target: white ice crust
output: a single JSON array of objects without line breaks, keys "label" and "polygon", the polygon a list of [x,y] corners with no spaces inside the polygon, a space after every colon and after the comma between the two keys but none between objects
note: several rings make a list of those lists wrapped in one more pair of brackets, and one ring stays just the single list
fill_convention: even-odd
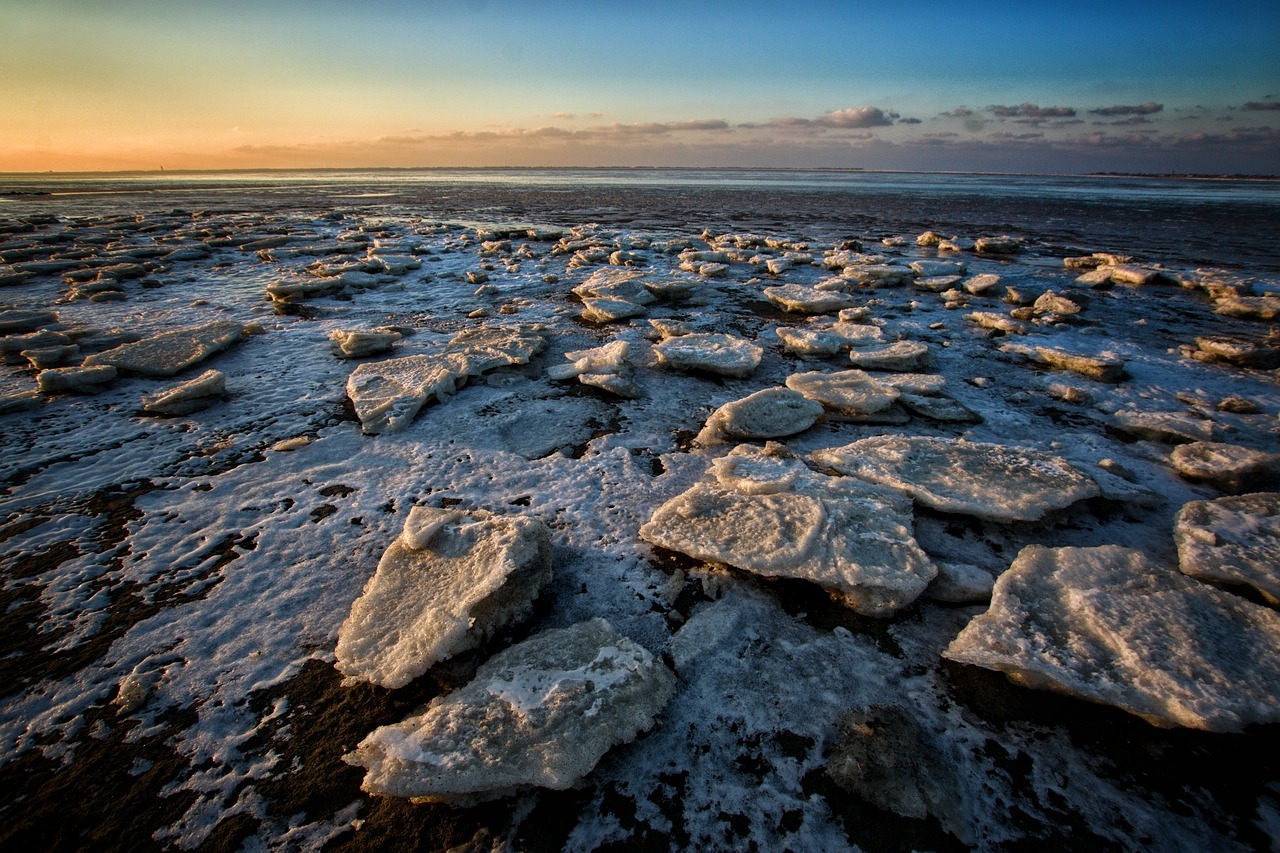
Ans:
[{"label": "white ice crust", "polygon": [[723,443],[729,438],[750,439],[786,437],[806,430],[812,426],[823,412],[823,405],[790,388],[768,388],[756,392],[742,399],[727,403],[713,412],[694,441],[699,446],[708,447]]},{"label": "white ice crust", "polygon": [[1001,522],[1038,520],[1047,512],[1101,494],[1097,484],[1061,458],[1039,451],[1004,445],[918,436],[877,436],[840,447],[815,451],[811,456],[816,464],[901,490],[921,504],[936,509]]},{"label": "white ice crust", "polygon": [[1055,549],[1036,545],[1025,547],[995,585],[990,609],[970,623],[943,652],[947,659],[1002,671],[1016,683],[1033,688],[1048,689],[1123,709],[1159,726],[1178,726],[1222,732],[1280,720],[1280,614],[1155,564],[1139,551],[1115,546]]},{"label": "white ice crust", "polygon": [[661,366],[683,370],[694,369],[734,377],[744,377],[751,374],[759,366],[764,349],[749,341],[732,335],[720,333],[694,333],[668,338],[653,347]]},{"label": "white ice crust", "polygon": [[1181,572],[1205,581],[1232,585],[1246,585],[1255,589],[1273,604],[1280,604],[1280,492],[1262,492],[1187,503],[1179,510],[1174,523],[1174,539],[1178,550]]},{"label": "white ice crust", "polygon": [[401,534],[388,548],[339,631],[336,654],[338,669],[348,676],[393,688],[400,688],[438,662],[474,646],[500,628],[529,616],[538,591],[552,578],[550,532],[542,522],[520,516],[501,516],[479,511],[467,514],[439,508],[413,507]]},{"label": "white ice crust", "polygon": [[110,365],[122,372],[130,372],[153,376],[170,376],[223,350],[240,340],[243,328],[236,322],[223,320],[189,328],[160,333],[152,337],[119,346],[87,357],[83,363],[87,366]]},{"label": "white ice crust", "polygon": [[431,702],[423,713],[371,732],[345,761],[368,769],[362,787],[370,793],[410,797],[422,801],[476,801],[505,795],[531,786],[567,789],[586,776],[609,749],[631,740],[651,726],[674,692],[674,675],[645,648],[618,633],[608,621],[599,618],[539,634],[498,654],[480,667],[471,683]]},{"label": "white ice crust", "polygon": [[909,503],[895,493],[852,478],[834,478],[808,471],[799,460],[787,460],[771,447],[762,451],[744,444],[715,468],[716,482],[702,482],[662,505],[639,531],[642,539],[660,547],[765,576],[803,579],[818,584],[843,603],[862,614],[884,616],[911,604],[936,574],[936,568],[914,540]]}]

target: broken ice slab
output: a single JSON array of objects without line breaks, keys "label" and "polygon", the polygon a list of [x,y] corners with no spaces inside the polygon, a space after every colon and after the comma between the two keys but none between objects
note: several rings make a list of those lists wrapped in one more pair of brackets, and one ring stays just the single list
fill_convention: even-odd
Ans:
[{"label": "broken ice slab", "polygon": [[763,293],[770,302],[785,311],[794,313],[817,314],[833,313],[845,308],[854,307],[855,301],[845,293],[820,289],[798,284],[789,284],[780,286],[764,288]]},{"label": "broken ice slab", "polygon": [[96,394],[103,390],[117,378],[117,370],[109,365],[55,368],[43,370],[36,377],[38,390],[42,393],[58,393],[65,392],[83,394]]},{"label": "broken ice slab", "polygon": [[1254,588],[1271,604],[1280,604],[1280,492],[1260,492],[1203,501],[1193,501],[1184,505],[1175,518],[1173,536],[1178,549],[1181,570],[1184,574],[1205,581],[1234,586],[1244,585]]},{"label": "broken ice slab", "polygon": [[348,378],[346,390],[365,434],[379,434],[404,430],[431,397],[441,402],[456,391],[468,374],[464,360],[454,355],[431,356],[414,355],[359,365]]},{"label": "broken ice slab", "polygon": [[930,364],[930,357],[928,345],[919,341],[902,340],[878,346],[860,346],[850,349],[850,361],[855,367],[867,370],[906,372],[922,370]]},{"label": "broken ice slab", "polygon": [[790,388],[767,388],[722,406],[711,415],[694,441],[699,446],[708,447],[723,443],[728,438],[753,439],[786,437],[804,431],[813,425],[824,410],[823,405]]},{"label": "broken ice slab", "polygon": [[1063,459],[1044,452],[1014,446],[918,436],[876,436],[839,447],[815,451],[811,457],[816,464],[905,492],[920,504],[940,511],[964,514],[997,522],[1034,521],[1046,513],[1101,494],[1098,485]]},{"label": "broken ice slab", "polygon": [[352,329],[348,330],[332,330],[329,335],[334,354],[342,358],[362,358],[390,352],[395,342],[401,339],[400,333],[393,330],[383,329]]},{"label": "broken ice slab", "polygon": [[1175,447],[1170,454],[1170,462],[1182,476],[1191,480],[1206,481],[1225,491],[1239,491],[1280,474],[1280,454],[1221,442],[1196,441]]},{"label": "broken ice slab", "polygon": [[947,659],[1004,672],[1013,682],[1027,687],[1052,690],[1090,701],[1115,706],[1161,727],[1180,726],[1218,732],[1238,731],[1248,725],[1280,722],[1280,614],[1151,562],[1142,552],[1115,546],[1052,548],[1034,545],[1024,548],[995,584],[990,610],[971,621],[942,654]]},{"label": "broken ice slab", "polygon": [[1079,354],[1052,347],[1038,346],[1034,348],[1039,360],[1053,367],[1069,371],[1094,380],[1107,383],[1118,383],[1127,377],[1123,361],[1118,357],[1106,353],[1095,355]]},{"label": "broken ice slab", "polygon": [[143,411],[148,414],[171,416],[179,416],[189,414],[207,407],[223,397],[226,393],[225,376],[222,372],[210,369],[193,379],[142,397]]},{"label": "broken ice slab", "polygon": [[864,615],[885,616],[912,603],[935,576],[936,568],[914,540],[910,502],[897,493],[856,479],[832,477],[812,472],[772,444],[762,451],[742,445],[714,465],[715,482],[701,482],[660,506],[638,533],[646,542],[702,560],[724,564],[762,576],[802,579],[819,585],[840,602]]},{"label": "broken ice slab", "polygon": [[161,333],[132,343],[126,343],[109,350],[88,356],[83,363],[87,366],[110,365],[122,372],[130,372],[153,376],[171,376],[225,349],[241,339],[242,325],[232,321],[215,321],[204,325]]},{"label": "broken ice slab", "polygon": [[549,367],[547,373],[552,380],[559,381],[576,378],[583,384],[600,388],[621,397],[633,399],[640,395],[639,389],[631,378],[632,366],[628,359],[630,348],[629,342],[625,340],[616,340],[608,344],[595,348],[564,353],[571,363]]},{"label": "broken ice slab", "polygon": [[869,414],[887,409],[900,395],[899,390],[875,379],[863,371],[854,369],[831,373],[809,372],[788,376],[785,383],[788,387],[819,403],[825,408],[837,413],[853,415]]},{"label": "broken ice slab", "polygon": [[473,680],[454,692],[432,700],[423,713],[372,731],[344,761],[368,769],[361,787],[369,793],[462,804],[513,794],[535,786],[563,791],[589,774],[606,752],[648,730],[674,693],[675,676],[644,647],[617,632],[608,621],[598,618],[563,629],[547,631],[500,652],[479,668]]},{"label": "broken ice slab", "polygon": [[733,335],[718,333],[693,333],[665,339],[654,347],[660,366],[683,370],[697,370],[734,377],[744,377],[749,375],[759,366],[764,349],[751,342]]},{"label": "broken ice slab", "polygon": [[400,688],[438,662],[475,646],[501,628],[529,617],[534,600],[552,576],[550,530],[540,521],[520,516],[501,516],[482,511],[467,513],[428,507],[412,507],[400,536],[389,546],[340,629],[336,648],[337,668],[346,675],[391,688]]}]

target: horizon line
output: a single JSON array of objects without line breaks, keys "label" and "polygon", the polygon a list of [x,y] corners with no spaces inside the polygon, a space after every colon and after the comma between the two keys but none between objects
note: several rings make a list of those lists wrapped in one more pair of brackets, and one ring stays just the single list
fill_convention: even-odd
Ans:
[{"label": "horizon line", "polygon": [[86,170],[55,170],[0,172],[0,178],[27,178],[53,176],[205,175],[210,174],[352,172],[531,171],[690,171],[715,172],[760,172],[906,174],[1055,177],[1099,177],[1214,178],[1280,180],[1280,174],[1274,173],[1095,171],[1085,172],[1039,172],[1027,171],[884,169],[843,166],[697,166],[621,165],[571,166],[561,165],[485,165],[481,166],[348,166],[260,167]]}]

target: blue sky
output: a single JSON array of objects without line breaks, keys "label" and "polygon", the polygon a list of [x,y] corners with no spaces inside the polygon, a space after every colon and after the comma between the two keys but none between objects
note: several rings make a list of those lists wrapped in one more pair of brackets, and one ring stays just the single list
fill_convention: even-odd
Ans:
[{"label": "blue sky", "polygon": [[756,165],[1055,172],[1120,171],[1280,172],[1280,2],[1161,3],[919,2],[880,3],[522,3],[493,0],[352,3],[329,0],[94,0],[0,0],[0,170],[445,165]]}]

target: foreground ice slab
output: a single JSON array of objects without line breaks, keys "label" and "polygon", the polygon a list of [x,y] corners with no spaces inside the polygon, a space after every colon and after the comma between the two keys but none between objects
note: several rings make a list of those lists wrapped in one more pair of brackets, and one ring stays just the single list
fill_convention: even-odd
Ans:
[{"label": "foreground ice slab", "polygon": [[1236,731],[1248,725],[1280,721],[1280,614],[1152,563],[1139,551],[1114,546],[1054,549],[1028,545],[996,583],[990,609],[970,623],[943,653],[947,659],[1001,671],[1022,686],[1058,691],[1090,701],[1116,706],[1159,726],[1180,726],[1219,732]]},{"label": "foreground ice slab", "polygon": [[422,714],[374,730],[345,761],[368,769],[362,787],[366,792],[433,801],[481,800],[505,795],[532,786],[566,790],[583,778],[607,751],[647,730],[674,693],[674,675],[644,648],[620,634],[604,619],[596,619],[564,629],[544,632],[500,653],[479,668],[473,681],[453,693],[433,700]]},{"label": "foreground ice slab", "polygon": [[1206,501],[1193,501],[1184,505],[1175,517],[1174,538],[1178,549],[1181,572],[1201,580],[1231,585],[1247,585],[1257,590],[1269,602],[1280,604],[1280,492],[1261,492]]},{"label": "foreground ice slab", "polygon": [[482,511],[466,514],[439,508],[415,507],[409,513],[400,537],[390,545],[339,632],[336,651],[338,669],[346,675],[392,688],[400,688],[438,662],[475,646],[498,629],[527,617],[541,588],[552,578],[550,532],[542,522],[519,516],[498,516]]},{"label": "foreground ice slab", "polygon": [[362,364],[353,371],[347,382],[347,392],[366,435],[402,431],[431,397],[441,402],[469,379],[497,368],[525,364],[546,346],[546,338],[531,326],[483,327],[466,330],[453,337],[440,354],[410,356]]},{"label": "foreground ice slab", "polygon": [[741,438],[750,439],[786,437],[803,431],[812,426],[823,412],[823,405],[790,388],[768,388],[722,406],[713,413],[695,439],[696,444],[706,447],[722,444],[726,438]]},{"label": "foreground ice slab", "polygon": [[820,585],[838,600],[862,614],[882,616],[911,604],[935,576],[936,568],[914,540],[910,503],[894,492],[852,479],[830,477],[810,471],[798,460],[788,458],[773,444],[762,451],[743,445],[715,463],[715,482],[702,482],[662,505],[639,531],[641,538],[660,547],[765,576],[803,579]]},{"label": "foreground ice slab", "polygon": [[600,347],[564,353],[570,364],[551,366],[547,371],[550,378],[559,381],[576,378],[583,384],[600,388],[621,397],[633,399],[640,395],[640,390],[631,377],[633,370],[629,361],[630,343],[625,340],[616,340]]},{"label": "foreground ice slab", "polygon": [[226,391],[225,375],[220,371],[210,369],[206,371],[196,378],[142,397],[143,411],[149,414],[169,416],[179,416],[189,414],[209,406],[225,395]]},{"label": "foreground ice slab", "polygon": [[749,341],[729,334],[713,333],[695,333],[668,338],[654,347],[660,366],[684,370],[691,369],[735,377],[744,377],[749,375],[759,366],[764,349]]},{"label": "foreground ice slab", "polygon": [[365,434],[378,434],[396,432],[406,428],[426,402],[432,397],[441,402],[456,391],[460,380],[464,381],[468,374],[464,360],[455,356],[415,355],[359,365],[349,376],[346,389]]},{"label": "foreground ice slab", "polygon": [[230,321],[216,321],[200,326],[167,332],[89,356],[83,361],[86,366],[110,365],[122,372],[168,377],[225,349],[241,339],[242,329],[240,324]]},{"label": "foreground ice slab", "polygon": [[800,393],[834,412],[851,415],[869,414],[886,409],[899,398],[901,392],[896,388],[878,381],[863,371],[854,369],[832,373],[808,372],[787,376],[786,386]]},{"label": "foreground ice slab", "polygon": [[1032,521],[1041,518],[1045,513],[1100,494],[1098,485],[1063,459],[1044,452],[1003,445],[927,437],[877,436],[836,448],[815,451],[811,457],[818,465],[904,491],[919,503],[940,511],[965,514],[997,522]]}]

